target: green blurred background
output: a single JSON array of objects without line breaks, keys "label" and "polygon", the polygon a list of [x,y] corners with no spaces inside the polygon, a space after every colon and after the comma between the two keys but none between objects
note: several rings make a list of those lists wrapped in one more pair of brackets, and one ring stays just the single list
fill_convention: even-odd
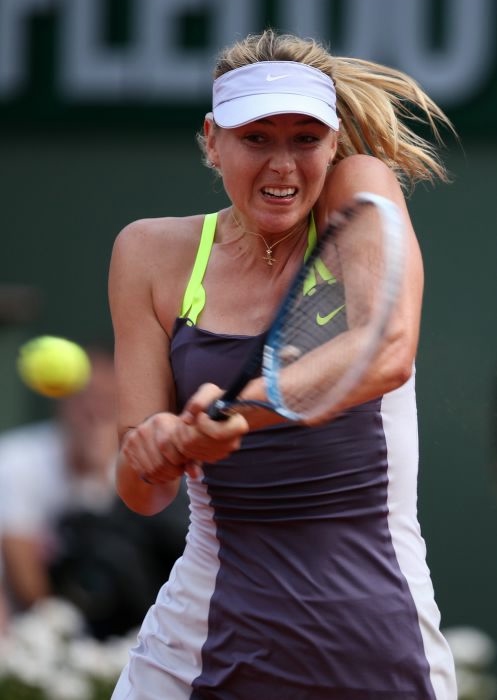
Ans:
[{"label": "green blurred background", "polygon": [[[496,410],[497,328],[494,322],[497,296],[497,177],[497,26],[494,0],[366,0],[362,2],[213,0],[209,1],[165,0],[52,0],[0,0],[0,312],[0,430],[47,414],[51,407],[25,390],[14,372],[18,344],[37,333],[61,334],[82,342],[111,335],[106,289],[109,260],[114,237],[127,222],[140,217],[187,214],[215,210],[227,203],[219,185],[202,165],[194,137],[209,106],[209,80],[215,54],[221,46],[268,25],[329,41],[335,53],[358,54],[408,70],[446,108],[461,136],[462,145],[448,135],[444,156],[455,179],[452,185],[419,188],[411,199],[411,209],[425,258],[426,288],[417,377],[421,447],[419,512],[444,626],[469,625],[480,627],[497,640],[497,613],[494,599],[497,588],[497,425]],[[11,302],[11,293],[27,291],[36,295],[21,298],[21,309]]]}]

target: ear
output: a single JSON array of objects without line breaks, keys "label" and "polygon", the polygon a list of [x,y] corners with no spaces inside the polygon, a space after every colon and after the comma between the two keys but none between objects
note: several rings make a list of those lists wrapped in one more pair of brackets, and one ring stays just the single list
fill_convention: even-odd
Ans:
[{"label": "ear", "polygon": [[216,136],[217,128],[210,113],[209,112],[204,121],[204,127],[203,127],[205,142],[205,150],[208,161],[215,167],[219,167],[219,159],[216,141],[217,141]]},{"label": "ear", "polygon": [[329,161],[330,165],[334,161],[338,147],[338,131],[333,131],[332,136],[331,149]]}]

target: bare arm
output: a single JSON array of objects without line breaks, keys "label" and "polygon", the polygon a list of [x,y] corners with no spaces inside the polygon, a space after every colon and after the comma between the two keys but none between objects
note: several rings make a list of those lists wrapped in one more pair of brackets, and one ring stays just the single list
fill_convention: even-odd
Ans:
[{"label": "bare arm", "polygon": [[[184,238],[170,240],[182,223],[174,222],[173,231],[169,232],[167,220],[131,223],[117,238],[112,255],[109,278],[109,297],[115,337],[115,361],[117,385],[118,427],[120,446],[117,464],[116,487],[120,496],[130,509],[149,515],[164,509],[176,497],[185,468],[191,467],[196,459],[189,445],[204,443],[206,436],[184,422],[176,413],[174,384],[169,359],[169,337],[191,266],[196,243],[190,251],[184,241],[189,231],[178,231]],[[247,429],[240,416],[236,421],[229,421],[227,425],[210,427],[215,437],[209,441],[210,451],[200,450],[201,455],[219,459],[238,447],[241,434]]]},{"label": "bare arm", "polygon": [[46,564],[43,560],[40,550],[41,546],[37,537],[25,535],[3,534],[1,546],[4,563],[4,574],[9,587],[18,605],[23,609],[29,607],[39,600],[47,597],[50,593],[50,583]]},{"label": "bare arm", "polygon": [[[356,192],[369,191],[392,200],[400,209],[407,234],[407,251],[401,292],[379,353],[359,384],[345,398],[341,405],[335,408],[334,414],[377,397],[402,385],[411,375],[418,344],[424,276],[419,245],[411,223],[403,193],[395,176],[382,162],[368,156],[353,156],[339,163],[329,176],[326,187],[317,209],[318,227],[323,226],[332,211],[340,208],[350,201]],[[335,372],[342,373],[344,365],[361,344],[366,329],[352,324],[352,329],[329,343],[329,348],[322,348],[318,363],[314,362],[314,369],[318,368],[321,373],[321,380],[317,371],[313,372],[316,383],[326,382],[326,375]],[[282,373],[281,382],[283,394],[285,390],[285,382],[290,382],[297,387],[290,392],[298,391],[299,380],[305,387],[309,375],[305,367],[307,361],[313,362],[313,356],[308,356],[292,366],[291,378]],[[247,387],[243,394],[245,399],[261,399],[264,391],[261,380],[256,380]],[[325,411],[316,419],[309,422],[321,422],[333,416]],[[300,363],[302,367],[301,379],[296,372]]]},{"label": "bare arm", "polygon": [[[119,495],[131,509],[147,514],[158,512],[174,499],[178,489],[181,470],[168,461],[170,478],[160,487],[153,488],[144,482],[141,477],[165,461],[156,442],[157,428],[148,424],[146,428],[139,427],[148,417],[160,412],[167,412],[174,408],[174,395],[168,362],[168,337],[155,315],[152,301],[153,281],[150,267],[157,243],[154,234],[146,222],[135,222],[122,231],[114,245],[109,274],[109,298],[115,337],[115,364],[117,384],[117,412],[120,449],[117,462],[116,485]],[[165,443],[172,426],[172,416],[168,416],[163,429],[162,438]],[[175,455],[171,453],[167,455],[172,461]]]}]

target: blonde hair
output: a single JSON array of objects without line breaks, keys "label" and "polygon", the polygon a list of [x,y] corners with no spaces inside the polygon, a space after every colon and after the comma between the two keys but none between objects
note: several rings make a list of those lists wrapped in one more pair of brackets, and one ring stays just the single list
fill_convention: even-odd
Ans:
[{"label": "blonde hair", "polygon": [[[450,180],[437,149],[444,144],[438,126],[445,127],[455,134],[454,128],[446,115],[412,78],[400,71],[366,60],[334,56],[320,43],[313,39],[304,39],[288,34],[278,34],[269,28],[262,33],[251,35],[220,52],[214,71],[214,79],[235,68],[262,61],[298,61],[314,67],[331,77],[335,84],[337,96],[337,110],[341,123],[336,162],[353,154],[369,154],[382,160],[395,172],[402,185],[411,189],[420,181]],[[415,132],[407,122],[428,126],[432,136],[432,141]]]}]

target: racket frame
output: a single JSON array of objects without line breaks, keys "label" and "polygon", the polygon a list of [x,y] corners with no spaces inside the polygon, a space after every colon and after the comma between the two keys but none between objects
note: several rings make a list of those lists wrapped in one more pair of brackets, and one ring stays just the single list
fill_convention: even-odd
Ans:
[{"label": "racket frame", "polygon": [[277,342],[279,331],[285,321],[295,295],[301,287],[309,271],[318,258],[327,240],[340,228],[347,224],[351,214],[356,210],[354,205],[369,204],[374,205],[379,214],[385,255],[384,273],[379,293],[379,307],[381,311],[377,319],[367,348],[351,371],[346,372],[338,381],[333,390],[334,403],[338,404],[359,381],[375,354],[380,340],[384,333],[397,298],[402,278],[405,251],[403,222],[398,207],[390,200],[380,195],[365,191],[354,194],[354,203],[344,210],[336,212],[336,216],[332,216],[330,222],[295,278],[267,334],[263,353],[262,372],[268,399],[268,406],[288,420],[297,422],[312,417],[312,413],[301,414],[291,410],[285,404],[279,382],[282,368],[279,353],[280,348]]}]

